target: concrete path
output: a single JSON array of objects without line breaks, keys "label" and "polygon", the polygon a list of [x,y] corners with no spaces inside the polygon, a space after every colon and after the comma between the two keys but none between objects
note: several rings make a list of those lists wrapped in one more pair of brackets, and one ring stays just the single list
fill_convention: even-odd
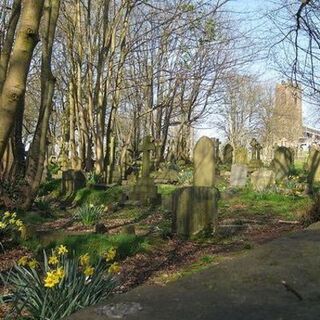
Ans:
[{"label": "concrete path", "polygon": [[[320,224],[316,224],[305,230],[291,234],[249,251],[245,255],[185,278],[164,287],[144,286],[135,289],[124,295],[117,296],[110,300],[98,306],[91,307],[73,315],[70,319],[75,320],[106,320],[116,319],[141,320],[212,320],[216,319],[223,320],[259,320],[271,320],[320,319]],[[299,299],[290,289],[297,292],[303,300]],[[290,286],[288,291],[281,281],[285,282]]]}]

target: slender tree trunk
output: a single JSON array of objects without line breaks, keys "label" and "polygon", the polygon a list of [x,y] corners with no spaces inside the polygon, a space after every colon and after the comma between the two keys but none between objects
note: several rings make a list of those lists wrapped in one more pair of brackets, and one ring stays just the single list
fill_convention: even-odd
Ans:
[{"label": "slender tree trunk", "polygon": [[14,40],[16,28],[19,20],[21,9],[21,0],[15,0],[12,7],[12,13],[9,22],[8,29],[2,50],[1,49],[0,60],[0,96],[2,91],[4,82],[6,77],[8,66]]},{"label": "slender tree trunk", "polygon": [[0,99],[0,160],[1,162],[11,132],[14,126],[15,119],[20,100],[23,96],[26,88],[26,82],[34,49],[38,41],[38,31],[44,3],[44,0],[25,0],[21,16],[21,22],[18,30],[16,40],[12,52],[6,77],[4,83],[2,93]]},{"label": "slender tree trunk", "polygon": [[28,185],[28,190],[23,208],[28,208],[31,204],[42,179],[44,164],[46,157],[48,140],[47,138],[47,134],[49,126],[49,121],[52,109],[52,102],[54,93],[55,79],[52,73],[51,66],[53,46],[56,27],[60,5],[60,0],[46,0],[44,14],[44,23],[42,53],[41,78],[41,100],[40,111],[36,129],[32,143],[29,152],[25,179]]}]

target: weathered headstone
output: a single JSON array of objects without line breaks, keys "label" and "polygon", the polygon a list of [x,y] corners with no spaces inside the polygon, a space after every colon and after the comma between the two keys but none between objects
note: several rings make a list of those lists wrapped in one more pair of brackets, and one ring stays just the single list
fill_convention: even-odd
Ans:
[{"label": "weathered headstone", "polygon": [[309,155],[307,163],[308,179],[308,184],[312,186],[314,182],[319,182],[320,180],[320,150],[316,148],[312,147],[311,149],[310,147]]},{"label": "weathered headstone", "polygon": [[226,144],[223,150],[223,163],[227,165],[231,165],[233,161],[233,146],[232,148],[231,144]]},{"label": "weathered headstone", "polygon": [[212,232],[217,223],[217,203],[219,195],[219,191],[213,187],[215,182],[215,145],[211,139],[207,137],[202,137],[195,146],[193,160],[194,158],[194,185],[177,189],[174,193],[172,202],[173,210],[173,232],[176,232],[180,236],[188,238],[202,231]]},{"label": "weathered headstone", "polygon": [[275,173],[271,170],[265,168],[261,168],[251,174],[251,182],[253,189],[253,190],[261,192],[274,185],[275,183]]},{"label": "weathered headstone", "polygon": [[237,164],[247,164],[248,162],[248,152],[246,148],[244,147],[239,147],[235,149],[234,154],[234,163]]},{"label": "weathered headstone", "polygon": [[217,204],[219,191],[215,188],[203,187],[184,187],[177,189],[173,195],[173,210],[174,214],[173,229],[178,235],[183,237],[188,238],[202,231],[208,232],[212,232],[212,229],[216,227],[218,212],[218,208]]},{"label": "weathered headstone", "polygon": [[194,186],[213,187],[215,184],[215,172],[216,168],[215,155],[215,145],[211,138],[206,137],[202,137],[197,143],[194,149],[194,154],[193,158],[194,162]]},{"label": "weathered headstone", "polygon": [[274,158],[272,161],[271,166],[275,173],[275,176],[276,180],[280,180],[284,178],[289,175],[290,170],[293,164],[293,160],[291,151],[286,147],[282,146],[278,147],[277,147],[274,153]]},{"label": "weathered headstone", "polygon": [[86,185],[86,180],[85,176],[82,171],[69,170],[62,172],[62,194],[71,194],[85,187]]},{"label": "weathered headstone", "polygon": [[139,201],[142,205],[155,204],[161,202],[161,197],[157,191],[157,187],[154,182],[154,179],[150,176],[151,170],[151,151],[155,149],[154,144],[153,144],[150,136],[146,136],[144,140],[141,149],[143,153],[142,160],[142,172],[141,176],[138,180],[136,185],[134,186],[133,191],[131,195],[132,200]]},{"label": "weathered headstone", "polygon": [[215,147],[215,155],[216,169],[218,164],[221,164],[220,151],[220,147],[221,143],[219,139],[218,138],[214,138],[211,140],[213,140]]},{"label": "weathered headstone", "polygon": [[247,165],[239,164],[233,164],[231,168],[230,183],[231,187],[240,188],[246,187],[245,186],[247,182],[248,169]]}]

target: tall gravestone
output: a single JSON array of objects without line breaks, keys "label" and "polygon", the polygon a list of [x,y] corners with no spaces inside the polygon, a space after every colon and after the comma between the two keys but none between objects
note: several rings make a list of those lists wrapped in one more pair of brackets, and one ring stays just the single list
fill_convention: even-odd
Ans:
[{"label": "tall gravestone", "polygon": [[158,204],[161,200],[160,196],[157,191],[157,187],[155,184],[154,179],[150,176],[151,170],[151,151],[155,150],[155,147],[152,141],[150,136],[146,136],[140,149],[143,153],[142,160],[142,171],[141,176],[138,180],[136,184],[133,188],[133,191],[131,195],[132,200],[138,201],[144,205],[153,204]]},{"label": "tall gravestone", "polygon": [[272,161],[271,166],[275,173],[275,176],[276,180],[281,180],[287,176],[289,175],[290,170],[293,165],[293,160],[292,153],[289,148],[282,146],[278,147],[276,147],[274,154],[274,158]]},{"label": "tall gravestone", "polygon": [[63,195],[67,194],[71,194],[85,187],[86,185],[86,180],[85,176],[82,171],[78,171],[69,169],[71,170],[63,171],[62,176],[62,182],[61,191]]},{"label": "tall gravestone", "polygon": [[239,147],[235,149],[234,156],[234,163],[239,164],[247,165],[248,161],[248,152],[246,148],[244,147]]},{"label": "tall gravestone", "polygon": [[223,163],[227,165],[231,165],[233,162],[233,146],[232,148],[231,144],[226,144],[223,150]]},{"label": "tall gravestone", "polygon": [[[216,168],[215,153],[215,143],[210,138],[206,137],[202,137],[195,146],[193,159],[194,163],[194,185],[197,186],[213,187],[215,184],[215,172]],[[206,174],[203,173],[206,172]]]},{"label": "tall gravestone", "polygon": [[308,179],[308,183],[311,187],[312,186],[314,182],[320,182],[320,150],[316,148],[312,147],[311,149],[310,147],[309,155],[307,163]]},{"label": "tall gravestone", "polygon": [[217,204],[219,191],[214,187],[215,181],[215,145],[211,138],[206,137],[202,137],[197,143],[194,149],[194,177],[193,186],[179,188],[173,195],[173,231],[177,233],[180,237],[188,238],[202,231],[212,232],[217,223]]}]

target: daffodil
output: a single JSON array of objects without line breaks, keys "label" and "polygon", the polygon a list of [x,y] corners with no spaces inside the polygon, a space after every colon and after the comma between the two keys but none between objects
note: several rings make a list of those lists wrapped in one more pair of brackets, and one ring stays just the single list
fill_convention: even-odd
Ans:
[{"label": "daffodil", "polygon": [[53,255],[49,257],[48,263],[51,265],[55,265],[59,263],[58,257],[54,255]]},{"label": "daffodil", "polygon": [[18,227],[22,227],[23,226],[23,222],[19,219],[17,220],[16,221],[16,226]]},{"label": "daffodil", "polygon": [[93,267],[89,266],[88,266],[84,269],[83,274],[84,272],[85,276],[89,277],[93,275],[95,270]]},{"label": "daffodil", "polygon": [[13,225],[17,224],[16,223],[16,220],[13,218],[9,220],[9,223]]},{"label": "daffodil", "polygon": [[38,262],[34,259],[33,259],[28,262],[28,266],[32,269],[34,269],[38,266]]},{"label": "daffodil", "polygon": [[47,272],[46,276],[44,280],[44,286],[48,288],[52,288],[58,284],[59,284],[60,280],[61,279],[57,276],[56,272]]},{"label": "daffodil", "polygon": [[0,222],[0,229],[5,229],[7,226],[4,222]]},{"label": "daffodil", "polygon": [[58,255],[63,255],[67,253],[68,253],[68,249],[63,245],[60,245],[57,250]]},{"label": "daffodil", "polygon": [[55,272],[56,276],[61,280],[63,277],[64,279],[65,273],[65,272],[63,268],[64,267],[59,267]]},{"label": "daffodil", "polygon": [[111,247],[108,251],[105,256],[107,262],[109,262],[113,260],[115,258],[116,254],[116,249],[113,247]]},{"label": "daffodil", "polygon": [[11,215],[11,213],[7,211],[4,213],[4,217],[9,218]]},{"label": "daffodil", "polygon": [[90,257],[88,253],[85,254],[80,256],[79,261],[81,266],[86,266],[88,265],[90,261]]},{"label": "daffodil", "polygon": [[21,257],[18,261],[18,265],[21,266],[26,266],[28,263],[28,257],[26,256]]},{"label": "daffodil", "polygon": [[115,274],[120,272],[121,270],[121,268],[118,263],[114,263],[109,267],[108,271],[109,273],[113,273]]}]

